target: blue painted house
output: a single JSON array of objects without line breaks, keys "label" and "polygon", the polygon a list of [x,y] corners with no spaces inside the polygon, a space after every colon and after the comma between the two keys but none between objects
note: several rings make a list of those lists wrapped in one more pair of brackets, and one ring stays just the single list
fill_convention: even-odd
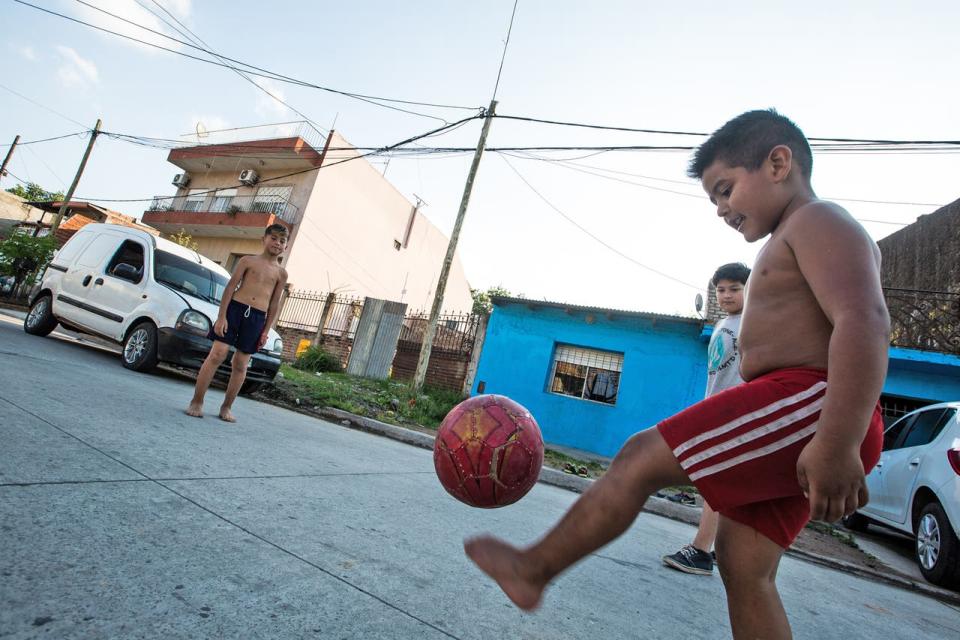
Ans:
[{"label": "blue painted house", "polygon": [[[706,346],[712,330],[701,319],[509,298],[495,298],[472,392],[504,394],[526,406],[537,419],[547,443],[580,449],[607,456],[613,456],[631,435],[702,399],[706,382]],[[889,372],[882,400],[887,415],[893,417],[931,402],[960,399],[960,355],[891,347]]]}]

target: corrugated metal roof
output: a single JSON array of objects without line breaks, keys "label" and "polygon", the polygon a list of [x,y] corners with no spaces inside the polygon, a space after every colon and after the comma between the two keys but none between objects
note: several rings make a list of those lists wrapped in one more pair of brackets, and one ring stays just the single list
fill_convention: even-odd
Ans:
[{"label": "corrugated metal roof", "polygon": [[633,317],[674,321],[698,325],[704,323],[701,318],[693,316],[684,316],[641,311],[635,311],[619,309],[587,306],[559,302],[500,296],[491,296],[491,302],[498,307],[505,304],[515,304],[527,306],[534,309],[543,307],[560,309],[566,311],[578,311],[612,316]]}]

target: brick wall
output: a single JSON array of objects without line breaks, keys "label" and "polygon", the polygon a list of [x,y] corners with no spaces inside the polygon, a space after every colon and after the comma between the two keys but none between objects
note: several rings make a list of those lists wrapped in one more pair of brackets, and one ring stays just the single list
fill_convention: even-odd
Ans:
[{"label": "brick wall", "polygon": [[[282,338],[284,347],[282,358],[284,362],[293,362],[296,358],[296,349],[302,339],[313,340],[316,332],[282,326],[277,326],[276,329]],[[326,351],[339,357],[342,365],[345,369],[353,343],[353,339],[336,336],[324,335],[319,345]]]},{"label": "brick wall", "polygon": [[[431,354],[425,381],[426,385],[458,391],[463,389],[471,359],[471,354],[455,353],[448,353],[434,349]],[[393,362],[392,378],[396,380],[408,381],[413,379],[419,357],[419,351],[398,350]]]}]

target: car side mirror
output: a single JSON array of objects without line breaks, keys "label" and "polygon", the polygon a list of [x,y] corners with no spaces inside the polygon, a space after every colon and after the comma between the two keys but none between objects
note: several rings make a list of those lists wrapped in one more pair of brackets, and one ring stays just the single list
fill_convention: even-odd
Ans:
[{"label": "car side mirror", "polygon": [[112,275],[121,279],[127,280],[135,283],[139,281],[140,277],[140,271],[128,263],[120,263],[116,265],[112,271]]}]

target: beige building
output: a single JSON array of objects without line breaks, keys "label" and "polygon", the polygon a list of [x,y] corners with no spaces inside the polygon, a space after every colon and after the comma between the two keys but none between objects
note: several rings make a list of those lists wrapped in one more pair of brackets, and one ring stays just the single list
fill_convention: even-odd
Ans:
[{"label": "beige building", "polygon": [[[199,245],[199,251],[231,270],[240,256],[260,253],[263,228],[277,221],[291,229],[290,241],[283,261],[294,289],[377,297],[407,303],[411,309],[429,308],[449,239],[345,140],[333,131],[327,138],[303,122],[296,129],[264,139],[223,142],[207,139],[201,144],[172,150],[167,159],[180,170],[174,182],[179,186],[175,196],[158,196],[142,219],[168,236],[185,230]],[[469,311],[473,303],[460,259],[455,258],[446,290],[444,310]]]}]

